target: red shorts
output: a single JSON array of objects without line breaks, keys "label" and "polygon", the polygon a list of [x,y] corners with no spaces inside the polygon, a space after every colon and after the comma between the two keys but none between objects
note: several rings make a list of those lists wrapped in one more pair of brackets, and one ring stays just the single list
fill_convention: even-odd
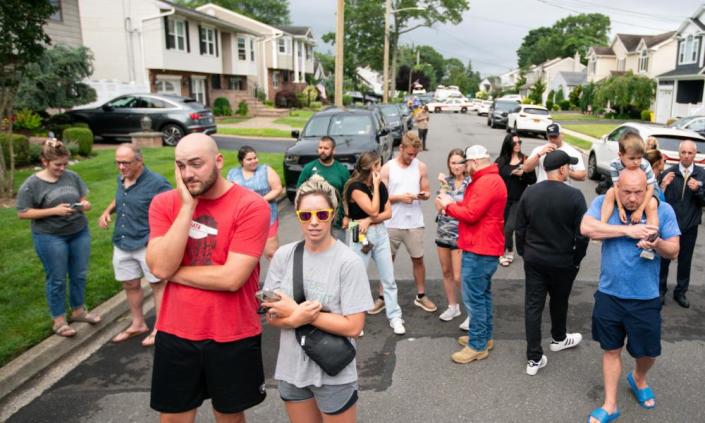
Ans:
[{"label": "red shorts", "polygon": [[275,221],[270,224],[269,230],[267,238],[271,238],[276,237],[278,233],[279,223],[279,219],[276,219]]}]

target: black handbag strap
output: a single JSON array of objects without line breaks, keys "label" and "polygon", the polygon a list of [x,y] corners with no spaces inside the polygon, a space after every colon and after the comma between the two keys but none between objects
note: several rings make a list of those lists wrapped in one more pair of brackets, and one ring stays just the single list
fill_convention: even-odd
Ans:
[{"label": "black handbag strap", "polygon": [[296,246],[294,251],[293,272],[293,298],[296,303],[300,304],[306,300],[303,287],[303,265],[304,241],[300,241]]}]

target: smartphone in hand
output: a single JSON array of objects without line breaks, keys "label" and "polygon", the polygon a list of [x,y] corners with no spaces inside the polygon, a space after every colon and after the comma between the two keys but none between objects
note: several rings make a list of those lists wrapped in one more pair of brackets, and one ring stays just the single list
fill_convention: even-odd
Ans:
[{"label": "smartphone in hand", "polygon": [[281,298],[278,294],[271,290],[266,290],[262,289],[264,290],[258,290],[255,294],[256,298],[261,302],[275,302],[280,300]]},{"label": "smartphone in hand", "polygon": [[82,209],[83,206],[82,203],[78,202],[80,203],[73,203],[69,206],[73,209],[78,210]]}]

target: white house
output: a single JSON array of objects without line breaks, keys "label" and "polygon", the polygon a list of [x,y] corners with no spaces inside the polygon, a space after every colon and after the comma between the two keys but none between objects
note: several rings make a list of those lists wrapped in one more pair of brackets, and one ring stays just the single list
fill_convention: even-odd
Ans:
[{"label": "white house", "polygon": [[518,80],[520,76],[520,69],[514,69],[499,75],[500,85],[502,90],[510,90],[514,89]]},{"label": "white house", "polygon": [[[531,88],[540,78],[546,86],[542,96],[542,103],[545,104],[552,86],[558,86],[555,80],[559,73],[565,72],[580,73],[585,71],[586,67],[580,61],[580,55],[576,52],[575,57],[559,58],[554,58],[538,65],[534,65],[529,68],[525,74],[526,84],[520,90],[520,94],[525,97],[530,92]],[[560,79],[565,79],[565,76]]]}]

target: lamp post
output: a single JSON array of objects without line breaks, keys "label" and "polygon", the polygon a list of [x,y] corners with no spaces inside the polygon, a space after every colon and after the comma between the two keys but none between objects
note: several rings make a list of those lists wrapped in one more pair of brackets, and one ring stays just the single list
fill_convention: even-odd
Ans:
[{"label": "lamp post", "polygon": [[385,5],[385,21],[384,25],[385,29],[384,36],[384,46],[383,69],[383,77],[384,81],[383,94],[383,102],[387,103],[389,99],[389,53],[390,48],[389,41],[389,17],[391,14],[395,14],[402,11],[413,10],[424,10],[424,8],[418,7],[411,7],[392,10],[392,0],[386,0]]}]

